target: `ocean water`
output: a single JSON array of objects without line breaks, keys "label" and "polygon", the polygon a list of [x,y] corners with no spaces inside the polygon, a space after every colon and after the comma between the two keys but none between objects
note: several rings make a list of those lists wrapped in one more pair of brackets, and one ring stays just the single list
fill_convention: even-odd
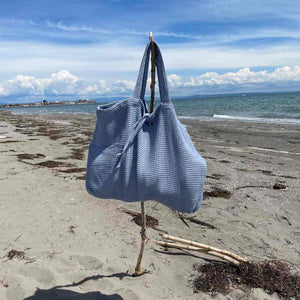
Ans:
[{"label": "ocean water", "polygon": [[[274,94],[242,95],[213,96],[185,99],[179,99],[173,100],[177,115],[182,118],[193,118],[203,120],[224,120],[252,122],[282,123],[285,124],[300,124],[300,93],[272,93]],[[85,105],[59,105],[35,107],[24,107],[8,108],[13,114],[49,114],[53,113],[74,114],[95,114],[98,104],[89,104]],[[159,100],[155,100],[157,106]]]}]

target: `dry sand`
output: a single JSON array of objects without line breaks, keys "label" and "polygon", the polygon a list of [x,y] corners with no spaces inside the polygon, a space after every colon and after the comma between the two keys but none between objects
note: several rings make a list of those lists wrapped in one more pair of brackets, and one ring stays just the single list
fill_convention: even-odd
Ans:
[{"label": "dry sand", "polygon": [[[103,299],[211,299],[210,295],[194,293],[190,283],[193,273],[192,264],[206,262],[210,257],[201,254],[193,256],[175,249],[166,251],[153,242],[160,238],[158,230],[147,229],[148,238],[142,265],[151,273],[136,278],[129,276],[134,270],[140,243],[139,227],[132,221],[132,217],[119,209],[124,208],[139,212],[139,203],[129,204],[118,201],[97,199],[87,194],[84,179],[87,149],[94,126],[95,118],[87,116],[50,115],[23,117],[0,112],[0,222],[1,226],[0,253],[0,299],[16,300]],[[219,188],[232,192],[230,199],[219,197],[206,197],[199,211],[195,214],[198,219],[217,227],[213,229],[187,221],[188,227],[171,209],[151,201],[146,203],[146,212],[159,220],[158,228],[176,236],[195,240],[235,252],[250,259],[267,259],[278,258],[288,261],[299,270],[300,262],[300,126],[226,122],[205,122],[184,120],[197,149],[209,163],[205,191],[209,192]],[[271,296],[259,289],[245,291],[233,290],[228,296],[216,295],[215,299],[279,299],[275,294]],[[276,190],[272,187],[278,180],[285,181],[287,188],[283,190]],[[6,256],[11,250],[24,251],[11,259]]]}]

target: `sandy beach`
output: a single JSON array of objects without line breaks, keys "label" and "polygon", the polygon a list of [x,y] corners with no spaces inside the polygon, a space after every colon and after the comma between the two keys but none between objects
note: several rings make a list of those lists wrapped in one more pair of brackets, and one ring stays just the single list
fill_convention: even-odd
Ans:
[{"label": "sandy beach", "polygon": [[[139,227],[123,209],[140,212],[140,203],[129,204],[120,201],[96,199],[87,193],[85,187],[85,172],[88,146],[94,129],[95,117],[86,115],[50,115],[20,116],[1,111],[0,116],[0,218],[1,229],[0,250],[0,299],[6,300],[77,299],[83,300],[116,299],[212,299],[210,294],[194,293],[191,283],[194,273],[192,265],[209,261],[212,257],[202,254],[190,255],[186,252],[174,249],[167,250],[155,244],[162,232],[232,251],[251,260],[270,259],[277,258],[289,262],[296,270],[300,268],[300,128],[296,125],[266,124],[224,121],[213,122],[183,119],[197,149],[207,161],[208,171],[205,188],[205,198],[199,211],[194,214],[198,220],[205,222],[206,226],[193,223],[189,221],[183,222],[174,211],[153,201],[146,202],[146,213],[158,220],[157,230],[147,227],[147,240],[142,266],[150,272],[140,277],[132,277],[140,245]],[[213,299],[279,299],[276,294],[269,295],[260,289],[244,291],[237,289],[224,296],[219,294]],[[227,191],[226,198],[222,192],[218,197],[210,197],[212,191]],[[275,183],[285,184],[286,189],[273,189]]]}]

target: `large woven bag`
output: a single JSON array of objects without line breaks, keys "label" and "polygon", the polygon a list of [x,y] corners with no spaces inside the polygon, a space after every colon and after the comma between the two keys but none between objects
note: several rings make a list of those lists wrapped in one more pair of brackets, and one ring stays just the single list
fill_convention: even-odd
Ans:
[{"label": "large woven bag", "polygon": [[97,122],[93,137],[89,147],[86,181],[86,188],[89,193],[100,198],[112,198],[130,202],[145,200],[155,200],[180,212],[191,213],[199,209],[203,196],[203,189],[206,173],[206,163],[194,147],[185,127],[178,120],[172,103],[169,97],[166,75],[160,50],[156,44],[157,55],[156,60],[161,102],[151,114],[149,114],[144,98],[148,72],[150,46],[150,42],[146,47],[141,65],[133,97],[122,101],[101,105],[97,109]]}]

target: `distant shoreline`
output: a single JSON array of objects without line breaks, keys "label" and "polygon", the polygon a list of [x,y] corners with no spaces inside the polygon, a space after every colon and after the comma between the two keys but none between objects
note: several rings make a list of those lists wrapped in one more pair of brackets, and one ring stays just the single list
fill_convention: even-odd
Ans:
[{"label": "distant shoreline", "polygon": [[[202,121],[206,121],[215,122],[219,120],[231,122],[258,123],[281,124],[289,124],[300,125],[300,112],[298,108],[300,105],[300,93],[278,94],[250,95],[219,97],[212,97],[193,99],[179,99],[172,101],[178,117],[184,119],[196,119]],[[45,102],[36,104],[10,105],[1,106],[0,110],[9,110],[15,115],[43,115],[50,114],[91,115],[95,115],[98,105],[102,103],[97,100],[80,99],[76,101]],[[155,107],[159,106],[160,100],[156,98]],[[115,103],[123,100],[122,99],[114,99]],[[147,105],[149,103],[146,99]]]},{"label": "distant shoreline", "polygon": [[48,106],[67,105],[75,105],[92,104],[96,104],[97,102],[93,100],[83,99],[78,99],[80,100],[70,101],[61,101],[49,102],[45,100],[44,100],[41,102],[22,103],[12,104],[4,104],[0,105],[0,108],[4,108],[25,107],[33,107]]},{"label": "distant shoreline", "polygon": [[[172,100],[184,100],[208,98],[212,98],[216,97],[217,98],[229,97],[250,96],[268,95],[285,94],[295,94],[300,93],[300,90],[296,91],[279,91],[257,92],[242,92],[230,93],[208,94],[198,94],[182,96],[174,96],[174,92],[172,97],[171,95]],[[102,103],[120,100],[120,99],[124,99],[128,98],[132,96],[131,94],[126,94],[128,95],[107,96],[107,97],[96,98],[93,100],[87,100],[95,103]],[[31,102],[27,103],[13,103],[9,105],[14,105],[16,106],[26,104],[24,105],[30,104],[41,103],[39,102]],[[58,101],[49,101],[49,103],[53,103],[55,106],[57,102],[75,102],[79,100],[62,101],[56,100]],[[0,102],[0,107],[2,107],[6,105],[8,105],[8,103]],[[156,97],[156,101],[160,101],[159,93],[157,93]],[[150,101],[150,98],[145,97],[145,101]]]}]

